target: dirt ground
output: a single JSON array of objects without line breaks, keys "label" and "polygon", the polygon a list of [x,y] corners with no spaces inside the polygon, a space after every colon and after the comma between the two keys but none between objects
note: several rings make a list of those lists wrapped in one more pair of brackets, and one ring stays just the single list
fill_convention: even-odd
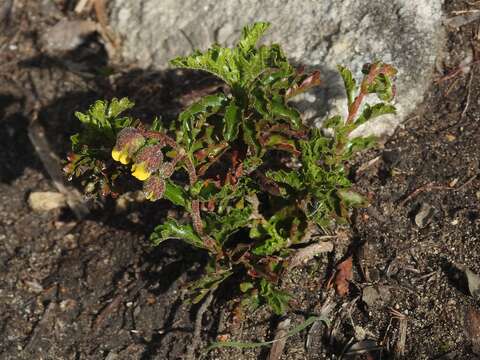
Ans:
[{"label": "dirt ground", "polygon": [[[49,143],[61,158],[68,152],[68,138],[78,127],[72,114],[99,98],[129,96],[138,103],[133,115],[146,119],[159,114],[174,115],[197,87],[201,89],[208,80],[200,74],[146,71],[109,61],[100,36],[93,35],[77,49],[53,55],[43,51],[42,36],[49,27],[66,18],[87,18],[73,14],[76,1],[18,0],[0,4],[0,359],[181,359],[191,344],[197,307],[186,304],[183,286],[198,275],[206,256],[175,240],[153,249],[147,235],[166,214],[166,203],[145,204],[133,201],[96,203],[87,219],[80,221],[67,209],[39,213],[31,210],[26,199],[32,191],[56,190],[28,137],[28,126],[35,120],[45,128]],[[382,147],[365,153],[352,164],[356,187],[371,198],[371,207],[354,213],[349,237],[336,242],[336,251],[292,272],[284,281],[284,289],[295,295],[288,317],[293,328],[312,315],[324,314],[331,320],[328,328],[322,321],[288,338],[281,359],[477,359],[480,346],[480,300],[470,295],[464,272],[466,268],[480,275],[480,110],[479,21],[447,31],[447,43],[423,103]],[[261,309],[238,320],[235,299],[227,289],[218,292],[204,319],[200,351],[216,340],[264,341],[272,339],[280,319]],[[326,286],[337,262],[353,256],[353,276],[348,297],[339,298]],[[217,349],[206,354],[205,359],[267,359],[268,348],[247,349]],[[445,13],[476,8],[465,1],[446,1]]]}]

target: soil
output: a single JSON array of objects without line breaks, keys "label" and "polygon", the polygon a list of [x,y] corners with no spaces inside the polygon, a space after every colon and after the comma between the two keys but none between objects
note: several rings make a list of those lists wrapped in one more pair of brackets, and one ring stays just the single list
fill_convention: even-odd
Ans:
[{"label": "soil", "polygon": [[[26,199],[32,191],[57,191],[28,138],[28,126],[33,120],[41,124],[54,151],[63,158],[69,149],[68,137],[79,128],[72,112],[85,109],[94,99],[129,96],[138,103],[133,115],[150,120],[156,115],[173,116],[193,93],[212,80],[198,74],[173,71],[159,72],[143,70],[108,59],[101,37],[92,35],[79,48],[60,54],[46,54],[40,38],[50,26],[65,18],[82,18],[73,11],[76,1],[38,1],[16,0],[0,7],[0,359],[181,359],[191,344],[197,308],[185,301],[184,285],[199,276],[206,257],[180,242],[169,241],[154,249],[147,240],[150,232],[167,214],[166,203],[147,204],[133,201],[97,203],[88,217],[80,221],[67,209],[39,213],[31,210]],[[459,67],[467,58],[478,59],[479,31],[478,20],[459,29],[447,29],[448,40],[423,104],[383,146],[359,156],[352,165],[356,187],[371,198],[371,207],[354,212],[348,235],[335,240],[335,252],[321,257],[290,273],[282,286],[294,295],[288,315],[293,328],[312,315],[324,315],[330,320],[328,328],[322,321],[288,338],[281,359],[393,359],[478,359],[480,329],[469,323],[480,312],[480,303],[469,292],[464,269],[480,274],[480,100],[480,70],[477,65]],[[199,354],[215,339],[258,342],[273,339],[279,319],[262,308],[239,319],[236,300],[228,288],[218,291],[204,318]],[[353,256],[353,275],[348,296],[340,297],[327,288],[337,263]],[[267,359],[269,348],[235,349],[210,350],[205,359]],[[445,13],[473,8],[464,1],[446,1]],[[417,214],[426,209],[424,219]]]}]

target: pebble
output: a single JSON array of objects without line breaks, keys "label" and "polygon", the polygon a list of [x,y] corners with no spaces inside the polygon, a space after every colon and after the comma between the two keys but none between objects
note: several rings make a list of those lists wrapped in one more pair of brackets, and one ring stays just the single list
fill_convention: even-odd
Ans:
[{"label": "pebble", "polygon": [[415,217],[415,222],[418,227],[422,228],[426,226],[430,221],[433,215],[434,211],[433,207],[430,205],[426,203],[422,203],[422,204],[418,212]]},{"label": "pebble", "polygon": [[62,208],[62,207],[66,206],[66,201],[65,197],[62,193],[56,192],[52,192],[49,191],[45,192],[31,192],[28,198],[28,203],[30,207],[33,211],[42,212],[50,211],[56,209]]}]

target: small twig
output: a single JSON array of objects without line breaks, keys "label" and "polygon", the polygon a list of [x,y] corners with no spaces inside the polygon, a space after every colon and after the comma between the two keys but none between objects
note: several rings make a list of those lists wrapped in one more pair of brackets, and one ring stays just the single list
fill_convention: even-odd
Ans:
[{"label": "small twig", "polygon": [[28,136],[33,145],[36,152],[44,167],[58,191],[65,195],[67,203],[77,218],[81,220],[88,215],[89,209],[79,191],[71,186],[66,185],[65,177],[61,170],[61,161],[51,149],[49,144],[45,136],[45,132],[42,126],[35,122],[28,129]]},{"label": "small twig", "polygon": [[474,75],[474,68],[473,66],[470,72],[470,76],[469,81],[467,87],[467,96],[465,106],[461,114],[461,118],[463,118],[466,114],[470,105],[471,92],[471,88]]},{"label": "small twig", "polygon": [[198,310],[195,320],[195,326],[192,341],[188,348],[185,358],[187,360],[194,360],[195,352],[197,348],[201,341],[201,334],[203,317],[208,308],[213,300],[213,292],[210,292]]},{"label": "small twig", "polygon": [[412,192],[399,203],[399,206],[403,206],[408,202],[421,193],[426,191],[437,190],[452,190],[456,192],[459,191],[467,186],[475,180],[480,174],[480,173],[477,173],[464,182],[463,184],[455,188],[453,187],[442,185],[433,185],[436,183],[432,182],[428,183],[418,188]]},{"label": "small twig", "polygon": [[[316,242],[304,248],[300,249],[289,259],[289,263],[288,268],[291,269],[301,265],[307,262],[316,256],[320,254],[326,252],[332,252],[334,247],[332,242]],[[335,238],[337,236],[331,236]]]},{"label": "small twig", "polygon": [[480,12],[480,10],[478,9],[470,9],[468,10],[464,10],[452,11],[451,14],[454,15],[468,14],[472,13],[476,13]]},{"label": "small twig", "polygon": [[408,202],[417,196],[421,193],[426,191],[437,190],[455,190],[452,188],[447,186],[441,185],[434,185],[434,181],[424,185],[418,188],[412,192],[403,200],[399,203],[399,206],[403,206]]},{"label": "small twig", "polygon": [[407,316],[392,308],[389,310],[393,317],[399,321],[399,335],[394,350],[396,355],[400,358],[404,356],[405,352],[405,347],[407,331]]},{"label": "small twig", "polygon": [[455,77],[460,73],[464,71],[465,69],[470,67],[475,64],[480,63],[480,59],[479,59],[477,60],[476,60],[464,65],[462,65],[453,70],[444,76],[440,78],[435,81],[437,84],[444,81],[448,80]]},{"label": "small twig", "polygon": [[74,12],[78,14],[83,13],[81,12],[87,11],[87,12],[91,10],[92,6],[93,5],[91,0],[79,0],[76,6],[75,7]]},{"label": "small twig", "polygon": [[110,57],[114,57],[117,49],[119,45],[118,41],[114,33],[109,29],[108,22],[108,17],[106,11],[105,0],[93,0],[93,4],[96,16],[100,26],[98,30],[100,34],[104,40],[106,45],[106,49]]},{"label": "small twig", "polygon": [[480,174],[480,173],[478,173],[474,175],[467,180],[461,185],[454,189],[456,191],[458,191],[464,188],[474,181]]}]

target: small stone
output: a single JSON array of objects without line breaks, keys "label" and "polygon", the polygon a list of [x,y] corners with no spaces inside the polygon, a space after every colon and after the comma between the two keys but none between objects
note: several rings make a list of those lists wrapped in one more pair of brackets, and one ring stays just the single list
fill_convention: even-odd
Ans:
[{"label": "small stone", "polygon": [[373,286],[368,286],[363,289],[362,296],[362,301],[369,307],[371,307],[380,300],[380,294],[378,290]]},{"label": "small stone", "polygon": [[480,301],[480,276],[468,269],[465,270],[465,275],[467,279],[468,287],[470,293],[475,299],[479,299]]},{"label": "small stone", "polygon": [[60,193],[56,192],[50,192],[33,192],[29,195],[28,202],[32,210],[39,212],[43,212],[61,208],[66,206],[66,200],[64,195]]},{"label": "small stone", "polygon": [[73,50],[77,47],[82,44],[86,37],[97,30],[97,25],[95,22],[88,20],[64,20],[66,19],[60,21],[52,27],[47,30],[42,36],[41,39],[44,49],[48,53],[65,52]]},{"label": "small stone", "polygon": [[415,222],[418,227],[422,228],[426,226],[430,221],[434,213],[434,210],[432,206],[426,203],[422,203],[422,204],[418,212],[415,217]]},{"label": "small stone", "polygon": [[448,140],[446,141],[452,142],[457,139],[456,138],[453,134],[448,133],[448,134],[445,135],[445,138]]}]

